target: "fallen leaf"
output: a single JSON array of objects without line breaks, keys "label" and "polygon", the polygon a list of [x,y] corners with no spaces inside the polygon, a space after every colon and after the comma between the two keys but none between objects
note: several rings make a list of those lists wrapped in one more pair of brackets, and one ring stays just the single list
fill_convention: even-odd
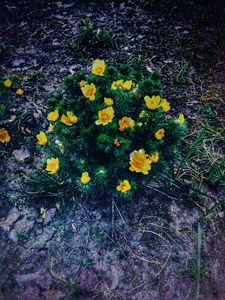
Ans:
[{"label": "fallen leaf", "polygon": [[168,59],[169,60],[165,60],[164,63],[168,64],[172,64],[174,62],[172,60]]},{"label": "fallen leaf", "polygon": [[47,209],[43,209],[42,207],[41,211],[42,209],[42,215],[41,216],[44,221],[46,220],[46,215]]},{"label": "fallen leaf", "polygon": [[146,65],[146,68],[148,72],[152,74],[154,71],[153,67],[149,65]]}]

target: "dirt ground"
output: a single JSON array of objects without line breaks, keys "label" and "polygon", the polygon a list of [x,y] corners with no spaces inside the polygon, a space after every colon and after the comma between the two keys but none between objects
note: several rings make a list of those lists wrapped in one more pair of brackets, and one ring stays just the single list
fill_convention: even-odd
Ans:
[{"label": "dirt ground", "polygon": [[[132,201],[116,202],[105,202],[101,199],[79,199],[75,197],[58,195],[48,198],[43,195],[35,195],[25,174],[34,168],[36,153],[34,136],[39,129],[47,128],[46,115],[46,99],[62,87],[64,77],[86,67],[94,58],[103,58],[110,64],[123,62],[138,63],[145,66],[150,73],[155,70],[161,70],[165,96],[172,101],[173,113],[183,112],[188,120],[191,140],[196,137],[200,127],[199,109],[203,104],[203,96],[215,90],[225,96],[225,59],[224,55],[225,33],[225,8],[222,1],[130,1],[3,1],[0,13],[1,20],[0,39],[1,78],[8,75],[22,73],[25,77],[22,83],[25,95],[17,99],[5,122],[12,132],[12,141],[7,147],[0,145],[0,178],[1,182],[0,201],[0,300],[110,299],[115,300],[154,300],[225,299],[225,259],[224,212],[221,206],[198,228],[198,222],[213,205],[225,197],[225,189],[220,186],[205,185],[208,196],[202,195],[199,199],[191,189],[177,186],[173,187],[157,182],[148,187],[144,186]],[[109,41],[81,41],[81,32],[88,19],[94,24],[96,32],[106,29],[111,31]],[[219,118],[223,118],[224,102],[212,102]],[[46,219],[42,214],[46,208]],[[184,140],[184,150],[188,146]]]}]

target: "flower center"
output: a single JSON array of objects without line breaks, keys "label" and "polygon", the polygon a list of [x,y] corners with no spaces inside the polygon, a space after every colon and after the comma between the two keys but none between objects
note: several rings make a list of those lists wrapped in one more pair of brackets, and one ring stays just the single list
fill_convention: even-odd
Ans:
[{"label": "flower center", "polygon": [[7,135],[7,133],[6,132],[2,132],[1,134],[0,132],[0,139],[4,139],[2,140],[6,139]]},{"label": "flower center", "polygon": [[90,88],[92,89],[89,89],[88,94],[87,92],[88,96],[92,96],[94,92],[94,89]]},{"label": "flower center", "polygon": [[55,162],[51,162],[53,163],[50,163],[49,167],[52,169],[56,169],[57,167]]},{"label": "flower center", "polygon": [[101,117],[103,121],[107,121],[111,119],[110,118],[108,114],[104,113],[103,112]]},{"label": "flower center", "polygon": [[134,160],[133,165],[137,168],[141,168],[144,164],[144,159],[140,157],[136,157]]},{"label": "flower center", "polygon": [[98,74],[102,73],[102,68],[100,67],[99,66],[96,70],[96,71]]}]

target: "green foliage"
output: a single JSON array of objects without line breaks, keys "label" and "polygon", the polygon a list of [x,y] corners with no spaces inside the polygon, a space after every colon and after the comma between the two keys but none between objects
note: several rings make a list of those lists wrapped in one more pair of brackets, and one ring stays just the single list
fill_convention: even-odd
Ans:
[{"label": "green foliage", "polygon": [[[18,73],[17,76],[11,76],[4,78],[0,80],[0,121],[4,119],[10,108],[11,110],[14,106],[14,102],[16,95],[16,90],[19,88],[21,88],[20,82],[22,81],[21,74],[22,73]],[[7,81],[9,81],[11,82],[11,86],[7,86]]]},{"label": "green foliage", "polygon": [[5,114],[5,108],[6,108],[4,104],[0,104],[0,120],[2,120]]},{"label": "green foliage", "polygon": [[[186,131],[186,122],[178,122],[178,119],[167,115],[160,103],[155,110],[149,109],[144,99],[146,95],[150,97],[158,95],[162,96],[160,77],[159,71],[146,78],[140,71],[139,73],[130,66],[123,64],[117,69],[106,65],[103,76],[93,74],[85,76],[84,72],[78,72],[65,78],[65,90],[60,95],[56,95],[47,100],[50,108],[49,113],[58,109],[59,118],[50,124],[54,124],[54,132],[46,133],[48,140],[46,145],[39,146],[45,157],[42,162],[45,169],[47,159],[53,158],[59,158],[60,169],[54,174],[47,174],[43,175],[55,179],[50,183],[51,191],[53,186],[60,185],[60,189],[67,184],[79,193],[86,194],[125,197],[131,196],[140,186],[140,182],[171,174],[173,166],[180,154],[180,143]],[[145,149],[144,160],[150,169],[147,173],[140,167],[136,171],[128,169],[134,164],[130,155],[141,151]],[[96,88],[95,99],[90,100],[84,90],[89,84],[94,84]],[[78,118],[77,122],[70,122],[68,118],[63,122],[62,116],[66,117],[69,111]],[[123,192],[117,189],[126,179],[130,186]],[[155,134],[162,127],[165,131],[165,136],[157,140]],[[152,154],[157,154],[160,158],[154,162]],[[113,109],[115,116],[109,116],[109,109]],[[41,178],[41,185],[50,180]],[[126,126],[122,122],[124,117],[131,118],[125,122]],[[114,101],[110,105],[105,98],[109,98]],[[104,114],[108,114],[106,123],[103,125],[105,118]]]}]

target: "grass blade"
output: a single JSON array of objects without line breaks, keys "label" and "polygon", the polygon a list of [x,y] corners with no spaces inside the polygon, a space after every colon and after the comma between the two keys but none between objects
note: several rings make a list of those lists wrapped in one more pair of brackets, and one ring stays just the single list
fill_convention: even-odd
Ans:
[{"label": "grass blade", "polygon": [[204,134],[206,130],[206,127],[204,127],[198,135],[196,139],[189,150],[186,154],[178,169],[178,173],[182,171],[184,167],[191,157],[198,143],[201,141]]}]

